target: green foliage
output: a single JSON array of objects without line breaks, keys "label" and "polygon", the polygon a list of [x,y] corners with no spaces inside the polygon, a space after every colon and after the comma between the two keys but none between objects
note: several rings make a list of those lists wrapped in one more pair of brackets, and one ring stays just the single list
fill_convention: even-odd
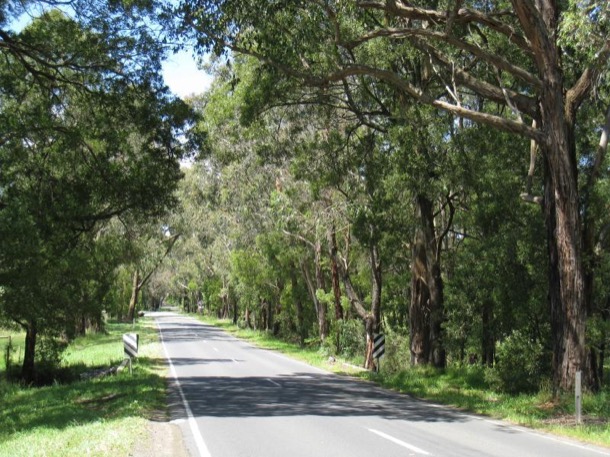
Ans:
[{"label": "green foliage", "polygon": [[411,358],[410,345],[410,339],[407,332],[402,328],[394,328],[384,325],[385,343],[385,352],[384,357],[380,360],[381,372],[389,374],[397,373],[404,370]]},{"label": "green foliage", "polygon": [[361,357],[364,352],[365,338],[365,332],[363,324],[359,319],[346,319],[342,320],[333,320],[331,323],[328,337],[323,344],[327,347],[330,354],[344,358],[348,360],[352,360]]},{"label": "green foliage", "polygon": [[497,345],[497,361],[493,368],[488,370],[486,378],[491,385],[498,390],[512,394],[523,392],[534,392],[540,389],[542,380],[549,373],[544,368],[543,358],[544,354],[542,345],[518,330],[516,330]]},{"label": "green foliage", "polygon": [[[116,6],[105,19],[92,14],[89,6],[73,19],[57,9],[44,12],[23,30],[10,36],[11,46],[2,48],[0,104],[0,136],[4,139],[0,147],[0,287],[0,320],[17,322],[24,327],[37,328],[41,335],[54,336],[63,333],[71,339],[76,332],[76,323],[84,318],[100,324],[102,307],[111,286],[115,269],[125,258],[125,246],[108,232],[109,221],[119,216],[131,221],[161,216],[175,201],[172,193],[180,176],[179,160],[190,146],[177,138],[185,133],[193,114],[184,103],[171,97],[158,76],[160,50],[143,31],[124,32],[134,22],[128,17],[118,20]],[[104,28],[104,19],[117,20],[125,29],[120,33],[113,23]]]},{"label": "green foliage", "polygon": [[46,336],[40,339],[36,353],[37,365],[37,377],[39,383],[44,383],[53,380],[54,371],[58,369],[60,365],[64,351],[68,348],[68,343],[57,338]]}]

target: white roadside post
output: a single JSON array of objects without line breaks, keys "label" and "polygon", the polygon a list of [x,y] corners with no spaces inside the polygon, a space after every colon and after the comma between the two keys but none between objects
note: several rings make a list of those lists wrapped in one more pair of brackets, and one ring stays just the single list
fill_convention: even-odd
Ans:
[{"label": "white roadside post", "polygon": [[575,375],[575,406],[576,424],[580,425],[582,421],[581,413],[582,413],[582,371],[577,371]]},{"label": "white roadside post", "polygon": [[135,333],[129,333],[123,334],[124,352],[125,356],[129,359],[129,366],[130,374],[132,374],[132,358],[137,357],[138,353],[139,339],[139,335]]}]

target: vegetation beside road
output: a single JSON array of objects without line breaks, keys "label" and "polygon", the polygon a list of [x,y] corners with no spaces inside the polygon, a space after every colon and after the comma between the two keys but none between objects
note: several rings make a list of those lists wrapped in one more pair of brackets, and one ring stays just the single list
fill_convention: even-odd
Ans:
[{"label": "vegetation beside road", "polygon": [[393,371],[391,366],[385,367],[382,360],[380,372],[376,373],[360,369],[355,364],[363,360],[343,360],[337,357],[329,358],[328,352],[318,344],[301,347],[297,344],[280,340],[268,332],[238,327],[227,320],[199,317],[205,322],[220,327],[238,337],[263,348],[275,350],[318,367],[340,374],[346,374],[376,383],[387,388],[423,399],[541,430],[591,443],[610,447],[610,390],[606,389],[598,394],[585,393],[583,397],[583,425],[575,425],[574,396],[566,394],[554,400],[550,387],[544,387],[535,393],[513,395],[496,391],[490,387],[486,370],[479,365],[451,366],[441,371],[428,366]]},{"label": "vegetation beside road", "polygon": [[104,334],[92,334],[76,339],[65,352],[61,367],[76,378],[82,373],[118,365],[123,359],[122,333],[135,332],[140,336],[139,358],[133,363],[133,375],[127,369],[116,375],[95,379],[55,384],[37,388],[6,383],[4,373],[0,371],[0,404],[0,456],[59,456],[76,455],[99,456],[125,456],[129,454],[137,439],[143,435],[148,418],[167,418],[165,381],[163,375],[166,369],[153,321],[143,319],[134,326],[127,324],[109,323]]}]

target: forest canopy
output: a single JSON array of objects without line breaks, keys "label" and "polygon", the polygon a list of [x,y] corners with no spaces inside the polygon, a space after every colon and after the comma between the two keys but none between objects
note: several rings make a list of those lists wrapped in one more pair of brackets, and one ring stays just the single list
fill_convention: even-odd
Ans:
[{"label": "forest canopy", "polygon": [[[24,364],[24,377],[33,378],[35,335],[67,337],[89,325],[101,325],[103,311],[132,318],[136,307],[175,303],[192,312],[201,310],[305,344],[316,344],[333,355],[359,356],[366,369],[378,368],[371,351],[374,334],[388,334],[387,370],[469,363],[489,366],[497,386],[509,390],[534,390],[549,379],[556,391],[572,389],[577,371],[593,391],[602,388],[610,339],[608,133],[610,126],[610,14],[606,2],[590,0],[400,1],[301,1],[187,0],[164,4],[152,2],[74,2],[57,9],[53,2],[4,3],[0,37],[0,116],[0,321],[20,324],[31,336],[31,360]],[[183,102],[170,95],[158,72],[165,52],[192,44],[215,78],[210,91]],[[6,27],[23,8],[44,5],[31,24],[18,33]],[[195,164],[180,171],[179,160],[196,152]]]}]

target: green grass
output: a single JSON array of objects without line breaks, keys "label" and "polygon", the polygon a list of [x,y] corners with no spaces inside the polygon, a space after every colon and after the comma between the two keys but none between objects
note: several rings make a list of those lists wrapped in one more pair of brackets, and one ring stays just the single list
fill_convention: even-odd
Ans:
[{"label": "green grass", "polygon": [[165,381],[163,376],[166,369],[152,321],[143,320],[133,328],[130,324],[108,324],[108,334],[90,335],[76,340],[65,353],[64,364],[80,372],[119,364],[123,358],[122,333],[135,332],[140,335],[140,348],[138,360],[134,362],[132,376],[127,369],[116,375],[92,380],[34,388],[0,382],[0,456],[57,456],[76,455],[99,456],[128,456],[136,440],[144,437],[147,420],[153,418],[164,420],[167,418]]},{"label": "green grass", "polygon": [[587,442],[610,447],[610,391],[607,386],[605,391],[596,395],[586,393],[583,397],[583,413],[585,421],[583,425],[576,425],[574,419],[574,395],[567,395],[555,400],[549,390],[544,390],[536,394],[510,395],[492,391],[485,382],[484,369],[478,366],[453,367],[443,370],[438,370],[431,368],[409,368],[396,373],[387,373],[382,369],[380,373],[374,373],[362,370],[338,360],[330,364],[326,353],[316,347],[301,348],[296,344],[278,340],[268,333],[238,328],[228,321],[217,320],[206,317],[200,317],[203,321],[222,328],[238,337],[265,348],[279,351],[315,366],[340,374],[346,374],[377,383],[383,387],[424,399],[458,408],[462,410],[476,413]]},{"label": "green grass", "polygon": [[484,370],[476,365],[467,367],[453,367],[441,371],[429,368],[408,369],[394,374],[383,373],[378,374],[365,372],[361,376],[374,381],[385,387],[439,403],[454,406],[461,409],[512,422],[518,424],[605,446],[610,446],[610,391],[606,390],[597,395],[584,393],[582,406],[584,421],[582,425],[575,425],[574,396],[567,394],[555,399],[549,390],[543,390],[535,394],[512,395],[496,392],[488,388],[484,380]]}]

